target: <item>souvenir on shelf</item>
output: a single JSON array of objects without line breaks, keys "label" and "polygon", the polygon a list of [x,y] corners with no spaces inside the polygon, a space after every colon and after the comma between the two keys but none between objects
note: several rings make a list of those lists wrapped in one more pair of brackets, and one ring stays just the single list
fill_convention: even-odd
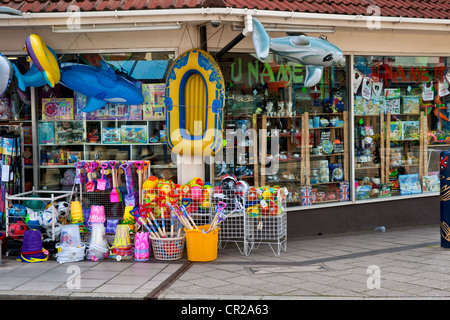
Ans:
[{"label": "souvenir on shelf", "polygon": [[55,123],[53,122],[43,122],[38,124],[38,132],[40,144],[53,144],[55,141]]},{"label": "souvenir on shelf", "polygon": [[[120,103],[107,103],[104,107],[90,112],[86,112],[80,111],[87,105],[88,97],[80,93],[76,92],[74,94],[75,107],[74,116],[75,120],[137,120],[141,120],[143,116],[139,117],[139,113],[140,105],[128,105]],[[133,116],[130,111],[133,108]]]},{"label": "souvenir on shelf", "polygon": [[376,97],[372,96],[372,98],[368,101],[365,102],[365,113],[363,114],[370,115],[377,115],[383,112],[384,106],[384,98],[382,97]]},{"label": "souvenir on shelf", "polygon": [[380,184],[379,191],[379,197],[390,197],[392,194],[392,183],[386,183],[384,184]]},{"label": "souvenir on shelf", "polygon": [[42,98],[42,120],[74,120],[74,109],[73,98]]},{"label": "souvenir on shelf", "polygon": [[357,115],[364,115],[365,113],[365,101],[363,97],[361,96],[355,96],[354,101],[354,114]]},{"label": "souvenir on shelf", "polygon": [[400,121],[393,121],[391,122],[390,123],[390,140],[401,140],[402,138],[402,122]]},{"label": "souvenir on shelf", "polygon": [[440,183],[439,176],[437,175],[431,175],[427,176],[423,176],[422,178],[422,182],[423,192],[439,192],[440,190]]},{"label": "souvenir on shelf", "polygon": [[362,186],[357,186],[356,189],[355,196],[356,200],[362,200],[369,199],[372,190],[372,186],[368,185],[360,185]]},{"label": "souvenir on shelf", "polygon": [[147,126],[143,125],[142,126],[136,125],[124,125],[122,126],[121,127],[121,142],[124,143],[147,143]]},{"label": "souvenir on shelf", "polygon": [[132,120],[142,120],[143,116],[142,111],[142,105],[129,105],[129,119]]},{"label": "souvenir on shelf", "polygon": [[418,121],[402,121],[402,139],[407,140],[418,140],[420,135],[420,131],[419,126],[420,128],[420,122]]},{"label": "souvenir on shelf", "polygon": [[23,127],[23,136],[24,136],[23,140],[24,144],[32,144],[32,127]]},{"label": "souvenir on shelf", "polygon": [[399,89],[385,89],[384,103],[385,107],[385,113],[398,114],[400,114],[401,109],[400,104],[401,95]]},{"label": "souvenir on shelf", "polygon": [[402,112],[405,114],[419,114],[420,110],[420,96],[416,95],[414,96],[406,96],[402,97],[402,108],[403,108]]},{"label": "souvenir on shelf", "polygon": [[84,123],[80,121],[63,121],[59,122],[56,122],[55,133],[55,144],[66,144],[81,143],[86,141],[86,136],[85,132]]},{"label": "souvenir on shelf", "polygon": [[399,180],[400,193],[403,195],[408,194],[414,194],[421,193],[421,188],[419,180],[419,175],[417,174],[408,174],[406,175],[400,175],[398,176]]},{"label": "souvenir on shelf", "polygon": [[142,93],[144,97],[144,101],[142,106],[143,120],[165,120],[165,84],[163,83],[161,84],[142,84]]},{"label": "souvenir on shelf", "polygon": [[82,152],[80,151],[68,151],[67,154],[67,164],[74,164],[79,162],[83,160],[82,156]]},{"label": "souvenir on shelf", "polygon": [[102,131],[102,143],[105,144],[120,144],[121,142],[121,132],[120,128],[103,128]]},{"label": "souvenir on shelf", "polygon": [[4,120],[5,119],[10,119],[11,117],[11,108],[10,99],[6,97],[2,97],[1,99],[0,97],[0,119]]}]

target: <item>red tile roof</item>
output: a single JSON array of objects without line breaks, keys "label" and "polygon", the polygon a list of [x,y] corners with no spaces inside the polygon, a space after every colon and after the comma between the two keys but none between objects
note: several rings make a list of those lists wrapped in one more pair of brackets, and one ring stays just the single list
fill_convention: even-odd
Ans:
[{"label": "red tile roof", "polygon": [[372,15],[366,10],[372,5],[379,6],[381,16],[421,18],[444,19],[450,19],[450,0],[444,0],[330,0],[206,0],[2,0],[0,6],[4,6],[25,12],[65,12],[70,5],[77,5],[81,11],[103,11],[126,10],[171,9],[185,8],[218,7],[245,8],[263,10],[272,10],[317,13],[359,15]]}]

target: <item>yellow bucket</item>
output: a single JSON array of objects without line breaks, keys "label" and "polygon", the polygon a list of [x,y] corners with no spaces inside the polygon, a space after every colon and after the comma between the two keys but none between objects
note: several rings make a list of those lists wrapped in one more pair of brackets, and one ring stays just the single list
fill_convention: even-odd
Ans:
[{"label": "yellow bucket", "polygon": [[200,229],[184,229],[186,234],[186,241],[187,257],[189,261],[203,262],[217,260],[218,240],[219,227],[207,233],[202,233],[207,231],[211,225],[205,225],[197,227]]}]

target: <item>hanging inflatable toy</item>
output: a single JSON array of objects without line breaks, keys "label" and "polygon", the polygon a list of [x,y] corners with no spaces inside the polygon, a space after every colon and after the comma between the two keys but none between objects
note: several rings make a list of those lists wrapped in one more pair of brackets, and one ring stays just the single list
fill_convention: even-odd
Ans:
[{"label": "hanging inflatable toy", "polygon": [[306,66],[306,74],[304,84],[305,87],[312,87],[318,83],[322,77],[323,68],[345,62],[342,51],[337,47],[326,40],[322,38],[311,37],[303,35],[282,37],[271,39],[261,23],[255,18],[253,18],[253,26],[252,39],[258,59],[266,59],[270,51],[287,59],[301,64]]},{"label": "hanging inflatable toy", "polygon": [[62,73],[61,83],[65,86],[88,97],[87,104],[81,111],[84,112],[91,112],[102,108],[108,103],[119,103],[131,105],[138,105],[143,103],[144,98],[140,89],[127,79],[115,73],[112,67],[108,67],[104,62],[100,68],[87,65],[77,64],[73,64],[63,65],[61,69]]},{"label": "hanging inflatable toy", "polygon": [[167,143],[171,151],[179,155],[213,155],[222,147],[224,92],[224,80],[219,67],[212,56],[203,50],[191,49],[180,55],[174,62],[169,71],[165,89],[166,95],[165,99],[167,130]]},{"label": "hanging inflatable toy", "polygon": [[[30,68],[25,74],[21,74],[17,66],[13,64],[14,73],[17,80],[17,85],[21,92],[19,95],[21,94],[25,95],[24,91],[29,87],[39,87],[43,86],[47,84],[46,80],[41,71],[40,72],[34,63]],[[28,100],[28,97],[24,98]]]},{"label": "hanging inflatable toy", "polygon": [[7,58],[0,53],[0,96],[2,96],[8,88],[12,78],[13,74],[13,70],[12,65],[8,58]]},{"label": "hanging inflatable toy", "polygon": [[59,83],[61,76],[60,70],[56,56],[54,52],[50,47],[46,46],[43,40],[40,36],[35,34],[31,34],[26,40],[25,49],[29,56],[29,60],[33,61],[37,68],[42,74],[47,84],[52,87]]}]

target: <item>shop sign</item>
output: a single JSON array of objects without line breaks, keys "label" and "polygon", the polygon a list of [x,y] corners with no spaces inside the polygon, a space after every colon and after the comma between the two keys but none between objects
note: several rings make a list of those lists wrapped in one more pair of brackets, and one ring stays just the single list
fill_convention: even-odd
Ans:
[{"label": "shop sign", "polygon": [[231,64],[231,79],[233,83],[238,83],[243,82],[252,87],[254,84],[275,83],[283,82],[285,86],[287,86],[293,83],[304,83],[305,67],[300,64],[281,63],[281,64],[269,62],[264,63],[258,60],[250,61],[246,63],[240,58],[236,58],[236,61]]},{"label": "shop sign", "polygon": [[436,66],[432,67],[420,66],[403,66],[399,65],[394,67],[391,64],[385,63],[381,64],[375,65],[372,68],[372,75],[379,78],[384,80],[385,82],[389,80],[393,83],[406,82],[418,83],[423,82],[427,82],[434,79],[443,79],[445,68],[444,66]]}]

